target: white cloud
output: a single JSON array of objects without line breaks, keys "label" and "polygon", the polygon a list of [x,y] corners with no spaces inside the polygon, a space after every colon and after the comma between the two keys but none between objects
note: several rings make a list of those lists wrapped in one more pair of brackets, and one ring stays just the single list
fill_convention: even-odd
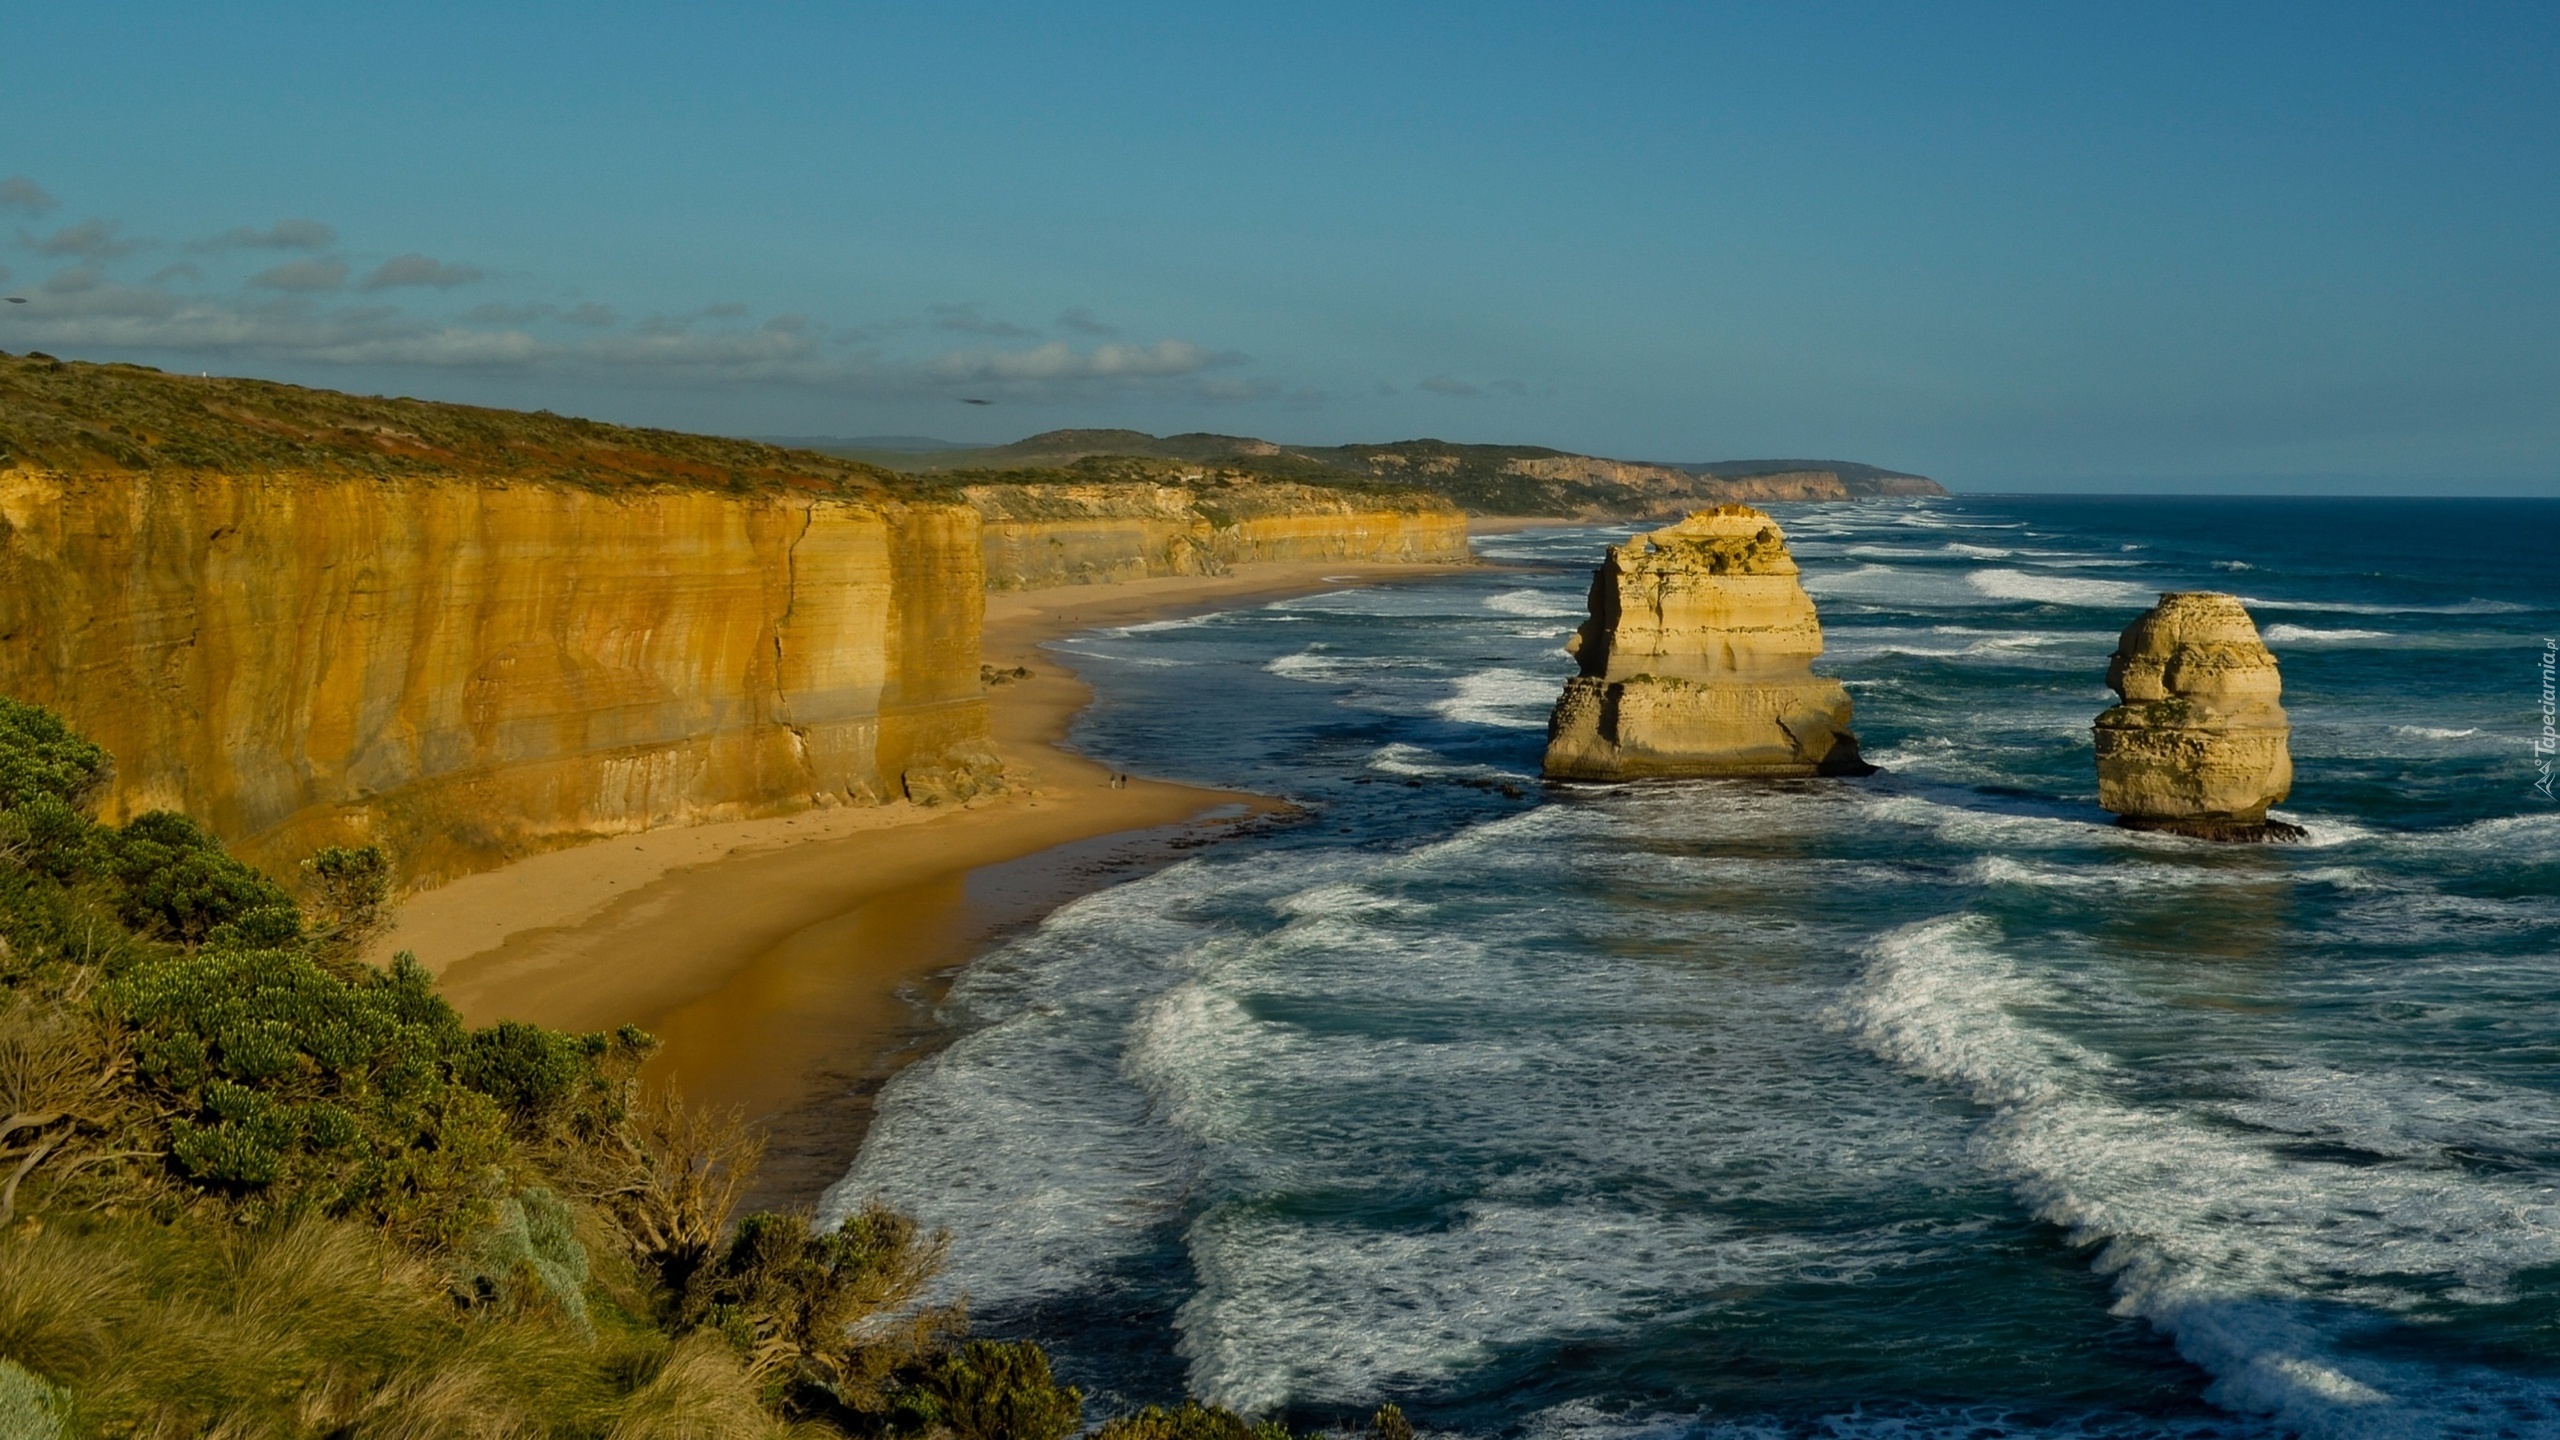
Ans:
[{"label": "white cloud", "polygon": [[41,291],[52,296],[75,296],[101,291],[109,286],[105,271],[100,267],[93,265],[81,265],[57,272],[44,283]]},{"label": "white cloud", "polygon": [[250,278],[248,284],[260,288],[302,293],[332,291],[343,287],[350,272],[346,263],[333,259],[310,259],[288,262],[272,267]]},{"label": "white cloud", "polygon": [[1028,350],[953,352],[933,359],[926,367],[929,374],[945,380],[1058,381],[1131,378],[1161,378],[1193,374],[1218,362],[1220,358],[1189,342],[1167,339],[1150,346],[1106,345],[1081,353],[1062,342],[1051,342]]},{"label": "white cloud", "polygon": [[0,180],[0,210],[15,210],[30,214],[46,213],[58,207],[59,202],[27,176],[15,175]]},{"label": "white cloud", "polygon": [[929,307],[933,327],[937,329],[984,335],[996,338],[1035,338],[1039,332],[1002,320],[986,317],[980,314],[975,304],[937,304]]},{"label": "white cloud", "polygon": [[21,231],[20,240],[47,255],[74,256],[91,259],[111,259],[130,253],[135,247],[134,243],[119,239],[120,222],[93,217],[40,239]]},{"label": "white cloud", "polygon": [[1084,307],[1074,307],[1062,313],[1057,319],[1056,326],[1071,333],[1091,337],[1109,337],[1119,334],[1119,327],[1100,320]]},{"label": "white cloud", "polygon": [[482,325],[518,325],[552,322],[588,328],[610,328],[618,323],[618,317],[610,306],[594,302],[585,302],[567,309],[548,303],[526,303],[490,302],[475,307],[463,314],[463,320]]},{"label": "white cloud", "polygon": [[285,218],[264,230],[240,227],[195,243],[188,248],[203,250],[232,249],[293,249],[317,251],[326,249],[335,243],[337,236],[333,227],[317,220]]},{"label": "white cloud", "polygon": [[423,254],[410,253],[397,256],[384,262],[364,279],[361,288],[369,292],[404,287],[423,287],[447,289],[481,280],[485,272],[473,266],[440,262]]},{"label": "white cloud", "polygon": [[794,366],[817,358],[821,347],[804,319],[788,316],[776,318],[754,331],[707,333],[665,330],[599,338],[582,347],[579,354],[616,367],[651,367],[694,370],[706,368],[769,374],[777,367]]},{"label": "white cloud", "polygon": [[[481,269],[409,251],[364,271],[336,253],[337,232],[317,220],[282,219],[262,228],[241,227],[188,244],[191,252],[267,252],[275,262],[236,282],[214,261],[169,263],[140,284],[116,279],[114,261],[136,248],[111,220],[92,219],[25,243],[67,261],[16,305],[0,307],[0,346],[106,359],[162,356],[344,366],[470,368],[540,367],[543,373],[633,384],[782,386],[831,395],[927,399],[995,393],[1017,402],[1065,401],[1109,390],[1154,389],[1211,401],[1287,401],[1281,386],[1233,370],[1245,357],[1170,337],[1146,344],[1109,340],[1118,329],[1081,307],[1060,312],[1052,332],[1075,338],[1056,341],[969,304],[939,305],[877,323],[850,325],[787,313],[759,321],[735,301],[659,313],[629,324],[608,304],[502,300],[474,306],[450,305],[433,293],[489,278]],[[969,348],[935,354],[927,340],[938,330],[984,338]],[[0,205],[37,209],[41,191],[0,189]]]}]

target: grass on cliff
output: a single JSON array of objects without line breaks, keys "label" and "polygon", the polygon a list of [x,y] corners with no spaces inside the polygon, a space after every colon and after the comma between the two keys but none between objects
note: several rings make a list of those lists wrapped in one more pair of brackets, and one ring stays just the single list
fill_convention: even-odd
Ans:
[{"label": "grass on cliff", "polygon": [[917,496],[944,489],[895,472],[834,457],[747,441],[601,423],[542,412],[519,412],[401,398],[367,397],[251,379],[184,376],[137,365],[84,363],[0,353],[0,468],[12,465],[77,475],[154,472],[448,478],[563,482],[604,489],[662,486],[753,492]]},{"label": "grass on cliff", "polygon": [[[48,711],[0,696],[0,1437],[272,1437],[716,1440],[792,1435],[967,1440],[1062,1440],[1081,1426],[1083,1402],[1035,1344],[967,1338],[963,1312],[925,1300],[945,1243],[907,1217],[875,1206],[826,1231],[804,1214],[733,1215],[759,1147],[734,1121],[640,1092],[633,1077],[654,1042],[635,1029],[577,1036],[520,1023],[468,1028],[407,956],[383,971],[354,958],[382,923],[390,868],[378,851],[333,849],[311,857],[298,896],[237,860],[185,816],[156,812],[112,828],[89,818],[109,757]],[[1108,1440],[1289,1440],[1283,1428],[1191,1404],[1109,1421]],[[1376,1440],[1412,1440],[1392,1406],[1371,1424]]]}]

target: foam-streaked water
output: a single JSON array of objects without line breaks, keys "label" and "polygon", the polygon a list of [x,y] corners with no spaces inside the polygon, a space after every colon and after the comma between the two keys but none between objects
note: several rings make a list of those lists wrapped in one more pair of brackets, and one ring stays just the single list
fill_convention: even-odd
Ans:
[{"label": "foam-streaked water", "polygon": [[[966,973],[950,997],[954,1044],[894,1082],[836,1208],[875,1192],[954,1232],[952,1276],[986,1331],[1039,1336],[1105,1407],[1189,1392],[1312,1425],[1397,1399],[1429,1427],[1475,1434],[2560,1434],[2560,816],[2531,792],[2543,635],[2560,627],[2559,504],[1970,500],[1781,509],[1880,776],[1865,781],[1542,788],[1533,776],[1600,529],[1481,540],[1488,558],[1554,567],[1337,593],[1069,642],[1103,697],[1079,740],[1130,768],[1293,795],[1318,818],[1082,900]],[[2284,666],[2307,845],[2220,848],[2112,830],[2095,808],[2088,736],[2115,631],[2164,588],[2223,588],[2246,596]]]}]

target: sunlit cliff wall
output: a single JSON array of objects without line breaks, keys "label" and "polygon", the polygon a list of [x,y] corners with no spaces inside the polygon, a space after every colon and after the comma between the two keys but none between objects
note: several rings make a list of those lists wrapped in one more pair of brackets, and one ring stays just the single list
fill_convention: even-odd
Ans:
[{"label": "sunlit cliff wall", "polygon": [[1200,487],[1135,483],[980,485],[963,492],[984,517],[984,565],[989,589],[1005,590],[1120,581],[1158,576],[1220,574],[1237,564],[1271,562],[1448,563],[1469,559],[1465,516],[1439,497],[1392,492],[1368,493],[1280,483]]},{"label": "sunlit cliff wall", "polygon": [[0,692],[54,707],[111,751],[118,773],[101,818],[171,807],[199,816],[253,860],[279,873],[320,844],[384,842],[413,884],[598,834],[849,801],[962,794],[994,778],[976,666],[984,587],[979,515],[962,504],[638,487],[617,493],[539,482],[154,473],[84,476],[0,470]]}]

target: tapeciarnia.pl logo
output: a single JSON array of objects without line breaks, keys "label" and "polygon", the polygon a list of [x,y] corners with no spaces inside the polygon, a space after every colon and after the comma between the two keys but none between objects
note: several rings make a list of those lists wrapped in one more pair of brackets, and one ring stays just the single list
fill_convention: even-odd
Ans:
[{"label": "tapeciarnia.pl logo", "polygon": [[2537,778],[2534,784],[2534,791],[2547,802],[2554,799],[2554,752],[2560,752],[2560,688],[2555,687],[2555,680],[2560,678],[2560,643],[2546,637],[2539,663],[2540,685],[2540,732],[2533,742]]}]

